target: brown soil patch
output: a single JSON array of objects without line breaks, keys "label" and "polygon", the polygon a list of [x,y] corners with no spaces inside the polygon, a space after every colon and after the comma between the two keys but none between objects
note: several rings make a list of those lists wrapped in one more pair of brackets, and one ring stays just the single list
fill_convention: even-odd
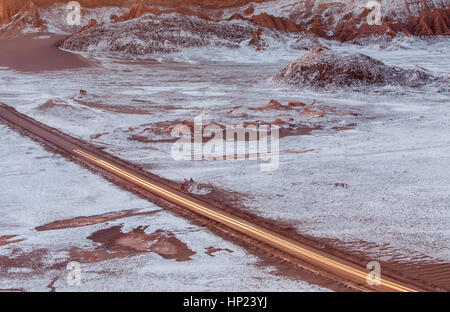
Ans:
[{"label": "brown soil patch", "polygon": [[106,133],[100,133],[93,135],[90,136],[90,139],[93,140],[99,139],[101,137],[105,135],[109,134],[109,132],[104,132]]},{"label": "brown soil patch", "polygon": [[151,215],[160,212],[161,210],[150,211],[142,212],[138,209],[130,209],[132,210],[127,210],[86,217],[77,217],[72,219],[62,220],[57,221],[44,225],[34,228],[38,231],[43,231],[64,229],[81,227],[93,225],[130,217],[141,215]]},{"label": "brown soil patch", "polygon": [[8,269],[13,268],[28,268],[32,270],[32,273],[16,273],[22,275],[26,275],[42,273],[48,268],[45,264],[44,266],[46,256],[48,256],[49,251],[46,249],[36,249],[30,252],[26,252],[24,253],[21,249],[15,248],[9,256],[0,256],[0,275],[6,276]]},{"label": "brown soil patch", "polygon": [[11,288],[7,289],[0,289],[0,292],[24,292],[26,291],[22,288]]},{"label": "brown soil patch", "polygon": [[355,129],[357,125],[355,123],[351,123],[345,126],[339,127],[334,127],[331,129],[338,131],[342,131],[351,130]]},{"label": "brown soil patch", "polygon": [[65,37],[58,35],[53,35],[48,39],[38,39],[33,35],[27,35],[17,38],[0,39],[0,66],[4,67],[8,67],[18,71],[31,72],[49,70],[60,70],[84,67],[90,66],[90,62],[78,55],[66,52],[57,48]]},{"label": "brown soil patch", "polygon": [[[162,122],[153,124],[149,127],[147,127],[136,134],[131,134],[127,139],[132,141],[136,141],[142,143],[175,143],[179,138],[170,136],[170,134],[176,125],[181,125],[188,126],[192,135],[194,132],[194,123],[189,121],[184,120],[182,121],[176,120],[174,121]],[[264,125],[269,126],[279,126],[279,137],[280,139],[284,137],[291,136],[311,135],[312,131],[324,129],[321,125],[317,125],[309,126],[290,123],[279,118],[278,118],[271,121],[258,120],[242,122],[241,125],[245,128],[249,126],[260,126]],[[202,133],[204,132],[206,127],[213,125],[218,127],[223,130],[223,137],[225,140],[226,134],[226,126],[213,122],[207,124],[203,124]],[[203,135],[202,143],[205,143],[212,139],[212,136],[207,136]],[[129,128],[126,132],[136,131],[138,128]],[[250,137],[246,135],[244,141],[248,142],[251,136]],[[306,116],[315,117],[315,115],[307,113]],[[239,135],[234,141],[240,141]],[[155,136],[163,136],[159,138],[152,138]],[[252,132],[252,130],[247,128],[248,132]],[[290,117],[290,121],[294,121],[294,119]]]},{"label": "brown soil patch", "polygon": [[40,110],[44,110],[51,109],[58,107],[67,108],[69,108],[70,110],[71,106],[66,104],[60,103],[59,104],[56,100],[50,99],[48,101],[41,105],[36,109]]},{"label": "brown soil patch", "polygon": [[268,110],[277,110],[284,109],[288,109],[290,108],[289,104],[288,106],[283,105],[278,101],[274,99],[272,99],[266,106],[262,107],[258,107],[254,108],[255,107],[250,107],[247,109],[253,110],[257,110],[261,111]]},{"label": "brown soil patch", "polygon": [[9,240],[15,237],[17,236],[15,235],[9,235],[5,236],[0,236],[0,246],[2,246],[19,242],[23,241],[25,239]]},{"label": "brown soil patch", "polygon": [[[88,107],[116,113],[124,114],[141,115],[150,115],[156,112],[164,112],[162,111],[168,112],[175,109],[179,108],[175,106],[165,105],[159,105],[155,103],[151,102],[144,106],[145,107],[140,106],[126,105],[115,105],[111,104],[99,103],[91,101],[84,101],[82,95],[73,99],[79,104]],[[138,101],[135,100],[135,102],[140,102]]]},{"label": "brown soil patch", "polygon": [[190,250],[186,243],[181,241],[172,234],[170,234],[169,237],[165,237],[158,239],[158,241],[150,247],[152,251],[157,253],[161,256],[166,259],[175,259],[178,261],[182,261],[193,260],[189,258],[197,253],[191,250]]},{"label": "brown soil patch", "polygon": [[211,247],[206,248],[205,254],[206,254],[212,257],[215,257],[215,253],[222,251],[225,251],[229,253],[233,253],[234,251],[227,248],[216,248],[211,246]]},{"label": "brown soil patch", "polygon": [[300,114],[308,116],[310,118],[320,118],[325,116],[325,113],[320,111],[306,108],[300,112],[302,113]]},{"label": "brown soil patch", "polygon": [[77,248],[71,249],[71,259],[78,259],[84,263],[98,262],[110,259],[119,258],[125,258],[135,256],[143,253],[154,252],[166,259],[174,259],[178,261],[184,261],[191,260],[191,256],[195,254],[186,244],[177,238],[173,233],[159,230],[149,234],[145,232],[145,227],[139,227],[128,233],[121,232],[122,226],[114,226],[93,233],[87,238],[93,241],[101,244],[102,246],[94,250],[82,250]]}]

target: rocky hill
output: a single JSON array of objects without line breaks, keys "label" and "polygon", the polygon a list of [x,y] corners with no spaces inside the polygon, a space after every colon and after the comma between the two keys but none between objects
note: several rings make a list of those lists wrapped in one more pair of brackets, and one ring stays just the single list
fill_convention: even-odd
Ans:
[{"label": "rocky hill", "polygon": [[[137,19],[133,18],[129,20],[110,24],[98,24],[87,28],[73,35],[64,42],[63,48],[70,50],[92,52],[99,54],[113,55],[127,57],[141,57],[149,54],[179,52],[184,48],[205,47],[216,47],[237,48],[242,41],[250,38],[251,34],[257,28],[236,21],[224,22],[217,22],[209,21],[193,16],[172,13],[158,16],[154,15],[146,15]],[[140,11],[136,11],[133,16]],[[125,16],[120,18],[124,20]]]},{"label": "rocky hill", "polygon": [[[378,0],[379,11],[376,6],[367,7],[369,1],[365,0],[263,0],[146,0],[136,2],[136,0],[78,0],[83,8],[110,6],[131,7],[129,12],[115,21],[121,22],[142,16],[147,13],[152,13],[158,15],[174,13],[193,16],[212,21],[241,20],[251,23],[260,28],[267,28],[285,32],[308,32],[323,38],[349,41],[374,35],[382,35],[395,36],[399,33],[419,36],[442,35],[450,35],[450,0]],[[17,14],[28,10],[30,0],[0,0],[0,24],[10,23]],[[70,0],[33,0],[33,4],[39,9],[43,9],[56,2],[65,3]]]},{"label": "rocky hill", "polygon": [[421,70],[407,70],[388,66],[381,62],[363,54],[339,54],[328,49],[324,48],[318,48],[309,52],[302,57],[292,62],[275,77],[275,80],[297,87],[311,87],[315,89],[372,86],[398,85],[405,86],[416,86],[425,84],[434,79],[429,74]]}]

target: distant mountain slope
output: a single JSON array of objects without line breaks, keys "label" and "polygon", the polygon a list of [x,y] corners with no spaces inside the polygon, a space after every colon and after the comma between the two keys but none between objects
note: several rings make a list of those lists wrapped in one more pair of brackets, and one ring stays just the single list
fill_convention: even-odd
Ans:
[{"label": "distant mountain slope", "polygon": [[[269,28],[286,32],[308,32],[324,38],[348,41],[373,35],[385,35],[394,36],[399,33],[411,34],[420,36],[439,35],[450,35],[450,0],[380,0],[376,1],[364,0],[263,0],[149,0],[139,1],[138,5],[135,0],[78,0],[83,8],[109,6],[132,7],[129,13],[115,21],[123,21],[138,17],[146,13],[160,14],[175,13],[186,15],[193,15],[210,21],[233,20],[245,20],[262,28]],[[0,0],[0,25],[13,21],[16,15],[28,10],[30,0]],[[65,3],[69,0],[33,0],[36,7],[43,9],[56,2]],[[379,9],[375,3],[379,3]]]},{"label": "distant mountain slope", "polygon": [[399,32],[416,35],[450,35],[450,0],[380,0],[375,2],[379,2],[380,25],[368,25],[368,15],[376,12],[375,7],[368,4],[376,1],[363,0],[337,0],[275,0],[256,4],[254,6],[252,15],[256,16],[263,13],[286,18],[322,37],[328,37],[345,41],[368,36],[374,34],[383,34],[394,35]]}]

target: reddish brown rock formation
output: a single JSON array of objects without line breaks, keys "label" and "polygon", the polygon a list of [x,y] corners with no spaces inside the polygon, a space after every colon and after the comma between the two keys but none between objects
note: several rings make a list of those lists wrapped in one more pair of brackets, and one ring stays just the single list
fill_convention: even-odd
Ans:
[{"label": "reddish brown rock formation", "polygon": [[[236,13],[227,20],[239,19],[247,21],[261,27],[284,32],[308,32],[323,38],[349,41],[375,35],[388,35],[393,37],[400,33],[410,34],[419,36],[450,35],[450,9],[442,3],[430,6],[426,0],[421,0],[407,5],[409,14],[405,13],[398,17],[394,11],[384,17],[381,25],[369,25],[366,19],[371,10],[367,9],[350,11],[352,7],[344,2],[333,1],[315,4],[311,1],[306,1],[306,8],[298,5],[292,7],[293,12],[283,17],[273,16],[265,12],[255,15],[255,3],[264,2],[268,0],[143,0],[136,3],[136,0],[79,0],[81,6],[90,8],[106,6],[131,6],[128,12],[120,17],[112,16],[110,21],[117,22],[138,18],[147,13],[158,15],[173,13],[194,16],[210,21],[218,21],[223,20],[222,16],[224,9],[236,8]],[[13,21],[19,30],[28,25],[35,27],[40,27],[44,24],[39,15],[37,8],[46,7],[56,2],[66,3],[71,0],[33,0],[34,5],[30,4],[30,0],[0,0],[0,25]],[[265,45],[261,37],[261,31],[253,33],[251,44],[259,50],[263,50]],[[414,6],[414,10],[410,11],[410,5]],[[281,5],[274,1],[273,6]]]},{"label": "reddish brown rock formation", "polygon": [[27,3],[27,1],[25,0],[20,0],[16,1],[10,0],[0,0],[0,25],[10,22],[12,18],[15,14],[19,13],[20,9],[24,7]]},{"label": "reddish brown rock formation", "polygon": [[265,13],[261,13],[257,15],[247,18],[241,15],[236,13],[226,20],[244,20],[252,23],[259,26],[280,31],[287,32],[295,32],[306,31],[305,29],[291,20],[287,18],[282,17],[278,17]]},{"label": "reddish brown rock formation", "polygon": [[32,27],[37,28],[43,27],[43,22],[39,15],[39,11],[35,4],[31,1],[24,1],[20,0],[16,3],[15,1],[14,5],[4,0],[0,5],[0,25],[4,24],[9,23],[17,29],[22,29],[28,26]]},{"label": "reddish brown rock formation", "polygon": [[250,15],[254,13],[254,6],[255,5],[251,4],[244,10],[244,15]]},{"label": "reddish brown rock formation", "polygon": [[275,78],[277,80],[293,86],[302,87],[322,88],[370,86],[372,85],[383,86],[388,84],[395,85],[413,86],[420,85],[433,81],[435,78],[422,71],[416,70],[407,70],[391,67],[366,55],[360,54],[338,54],[330,50],[323,48],[319,48],[309,52],[302,57],[296,60],[283,69]]},{"label": "reddish brown rock formation", "polygon": [[[95,51],[95,53],[103,53],[117,55],[121,55],[125,57],[147,55],[157,53],[164,53],[179,52],[186,48],[211,47],[237,48],[241,47],[241,43],[251,38],[251,33],[257,29],[255,27],[238,22],[221,23],[194,17],[187,14],[162,14],[158,16],[148,15],[142,16],[138,19],[132,19],[125,23],[100,24],[75,34],[65,40],[62,47],[69,50],[80,51]],[[128,19],[128,14],[124,14],[119,20],[124,20]]]},{"label": "reddish brown rock formation", "polygon": [[195,6],[199,7],[203,9],[222,9],[234,7],[241,7],[249,4],[253,2],[256,3],[267,1],[268,0],[151,0],[146,2],[148,2],[155,5],[171,7],[178,7]]},{"label": "reddish brown rock formation", "polygon": [[[87,24],[86,26],[82,27],[79,31],[79,32],[84,31],[96,25],[97,25],[97,21],[94,19],[90,19]],[[80,90],[80,95],[87,95],[87,91],[85,90]]]},{"label": "reddish brown rock formation", "polygon": [[[30,1],[35,8],[41,8],[50,6],[56,2],[61,3],[67,3],[72,0],[31,0],[0,0],[0,25],[8,23],[12,21],[13,16],[22,11],[27,11],[26,7],[29,6]],[[109,6],[121,6],[128,5],[134,2],[133,0],[77,0],[83,8],[84,7],[91,8]],[[33,13],[36,14],[37,10]]]},{"label": "reddish brown rock formation", "polygon": [[249,46],[251,46],[255,47],[257,51],[264,50],[267,46],[268,45],[262,37],[263,31],[260,27],[257,31],[252,32],[252,37],[249,43]]},{"label": "reddish brown rock formation", "polygon": [[294,102],[289,102],[287,106],[282,104],[278,101],[274,99],[272,99],[266,106],[262,107],[250,107],[247,109],[254,110],[262,110],[260,111],[267,110],[291,110],[295,109],[299,107],[312,106],[318,102],[314,101],[308,104],[296,101]]},{"label": "reddish brown rock formation", "polygon": [[303,30],[302,28],[291,20],[286,18],[280,17],[276,17],[266,13],[262,13],[252,17],[250,20],[253,23],[260,26],[285,32],[298,32]]},{"label": "reddish brown rock formation", "polygon": [[450,35],[450,9],[436,9],[432,11],[423,13],[421,16],[411,19],[409,23],[409,28],[412,34],[420,36],[439,35]]},{"label": "reddish brown rock formation", "polygon": [[289,102],[288,105],[290,107],[302,107],[306,106],[306,104],[301,102],[295,101],[297,102]]},{"label": "reddish brown rock formation", "polygon": [[265,110],[266,109],[275,109],[277,110],[283,107],[283,106],[279,101],[272,99],[269,103],[269,104],[262,108]]},{"label": "reddish brown rock formation", "polygon": [[123,15],[116,20],[119,21],[124,21],[136,18],[138,18],[145,14],[150,13],[157,14],[161,14],[161,11],[156,9],[157,10],[152,10],[146,6],[141,2],[138,3],[134,4],[133,4],[128,11]]},{"label": "reddish brown rock formation", "polygon": [[[355,17],[353,17],[351,13],[348,14],[339,22],[334,31],[334,37],[341,41],[348,41],[373,35],[389,35],[393,38],[396,34],[396,32],[392,30],[392,27],[396,28],[384,18],[382,25],[369,25],[365,22],[370,11],[369,9],[365,9],[362,13]],[[401,27],[397,26],[398,31],[407,32]]]},{"label": "reddish brown rock formation", "polygon": [[289,107],[284,105],[283,105],[278,101],[274,99],[272,99],[268,104],[263,107],[249,107],[250,110],[261,110],[259,111],[268,110],[277,110],[286,109]]},{"label": "reddish brown rock formation", "polygon": [[327,29],[325,25],[323,24],[322,19],[318,16],[315,17],[311,25],[310,31],[316,35],[320,37],[329,39],[329,37],[325,31]]},{"label": "reddish brown rock formation", "polygon": [[306,115],[311,118],[320,118],[325,116],[325,113],[320,111],[315,110],[307,108],[306,108],[300,112],[302,115]]},{"label": "reddish brown rock formation", "polygon": [[[350,41],[355,39],[367,37],[373,35],[386,35],[394,37],[399,33],[410,34],[418,36],[450,35],[450,9],[439,9],[437,8],[432,11],[423,12],[420,16],[410,18],[406,20],[398,19],[394,21],[386,17],[383,18],[381,25],[371,25],[367,24],[366,20],[370,11],[368,8],[355,17],[351,12],[343,17],[334,30],[334,38],[343,41]],[[324,37],[320,30],[327,28],[323,25],[318,24],[311,27],[311,31],[320,36]]]},{"label": "reddish brown rock formation", "polygon": [[[323,13],[330,9],[341,11],[345,8],[344,4],[337,2],[320,4],[316,11],[308,12],[312,16],[305,25],[299,24],[289,18],[279,17],[264,13],[248,17],[254,13],[254,5],[250,4],[241,14],[236,13],[226,20],[245,20],[261,27],[287,32],[309,32],[323,38],[332,38],[342,41],[348,41],[373,35],[388,35],[393,37],[398,33],[412,34],[421,36],[436,35],[450,35],[450,9],[437,9],[425,12],[419,16],[405,21],[391,19],[384,17],[381,25],[369,25],[366,21],[367,17],[371,10],[367,9],[355,15],[351,12],[343,16],[334,28],[335,16]],[[173,12],[200,17],[211,21],[209,10],[243,6],[252,2],[263,2],[264,0],[257,1],[243,0],[232,1],[180,0],[164,1],[152,1],[151,5],[162,5],[169,9],[162,10],[152,7],[147,7],[142,3],[134,4],[128,13],[119,20],[126,20],[139,17],[146,13],[151,13],[159,15]],[[259,31],[253,35],[253,43],[259,41],[260,35]],[[298,15],[292,14],[293,18],[299,19]],[[199,7],[201,10],[194,10],[193,6]],[[306,12],[301,13],[305,16]]]},{"label": "reddish brown rock formation", "polygon": [[206,20],[210,20],[209,16],[201,11],[195,11],[188,8],[182,7],[169,7],[165,9],[160,9],[156,7],[152,7],[146,6],[143,2],[139,2],[132,5],[128,11],[123,15],[117,18],[112,18],[113,22],[118,22],[127,21],[133,19],[138,18],[146,14],[150,14],[159,15],[174,13],[185,15],[195,16]]}]

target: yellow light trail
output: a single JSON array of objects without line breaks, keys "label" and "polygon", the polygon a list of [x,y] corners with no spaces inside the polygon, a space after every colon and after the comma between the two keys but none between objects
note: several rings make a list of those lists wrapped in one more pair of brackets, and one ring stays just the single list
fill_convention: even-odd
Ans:
[{"label": "yellow light trail", "polygon": [[[148,182],[125,171],[103,160],[89,154],[76,148],[74,152],[97,164],[114,172],[150,190],[155,194],[162,195],[171,199],[175,203],[180,203],[189,208],[201,213],[216,221],[218,220],[227,224],[230,224],[242,232],[242,229],[252,233],[258,237],[261,237],[279,246],[281,246],[300,255],[327,265],[331,267],[365,280],[367,276],[366,272],[354,268],[313,252],[309,250],[296,245],[293,243],[240,221],[227,216],[191,201],[180,196]],[[382,278],[380,278],[380,284],[397,291],[404,292],[417,292],[417,290],[409,288]]]}]

